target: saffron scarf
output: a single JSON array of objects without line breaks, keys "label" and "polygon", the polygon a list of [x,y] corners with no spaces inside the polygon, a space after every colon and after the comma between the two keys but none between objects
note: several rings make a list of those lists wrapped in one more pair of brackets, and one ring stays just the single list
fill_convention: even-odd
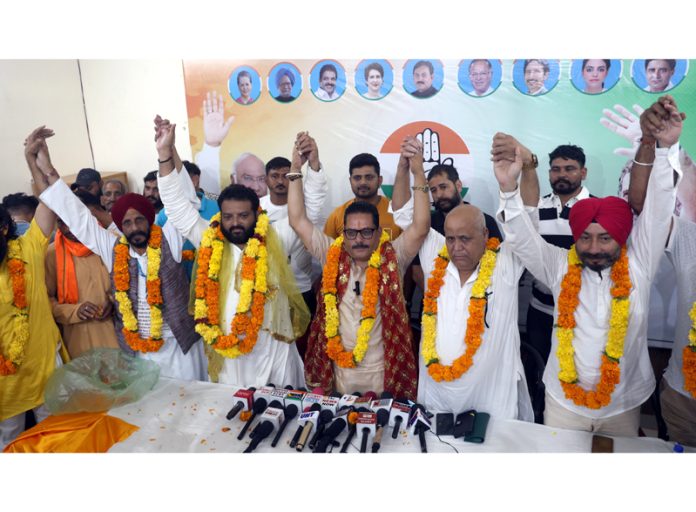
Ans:
[{"label": "saffron scarf", "polygon": [[73,256],[78,257],[84,257],[93,254],[88,248],[79,242],[70,240],[64,236],[60,230],[57,230],[55,238],[56,262],[57,292],[58,302],[61,304],[76,304],[78,301],[78,289]]}]

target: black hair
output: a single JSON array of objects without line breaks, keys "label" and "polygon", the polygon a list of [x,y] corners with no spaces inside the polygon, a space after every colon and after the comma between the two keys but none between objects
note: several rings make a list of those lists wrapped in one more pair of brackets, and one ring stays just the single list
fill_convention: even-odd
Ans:
[{"label": "black hair", "polygon": [[16,225],[7,209],[4,206],[0,205],[0,230],[6,227],[9,228],[5,239],[9,240],[17,238]]},{"label": "black hair", "polygon": [[645,59],[645,61],[644,65],[646,70],[650,61],[657,60],[663,60],[667,63],[671,70],[674,70],[676,65],[676,60],[674,59]]},{"label": "black hair", "polygon": [[191,162],[187,160],[183,160],[182,163],[186,170],[189,174],[190,175],[200,176],[201,175],[201,171],[199,167],[194,163]]},{"label": "black hair", "polygon": [[365,201],[356,201],[352,203],[345,209],[344,214],[343,224],[346,225],[348,216],[352,214],[363,213],[370,214],[374,223],[375,227],[379,228],[379,214],[377,208],[372,204]]},{"label": "black hair", "polygon": [[539,63],[542,67],[545,73],[549,73],[550,69],[548,60],[542,59],[526,59],[524,62],[523,68],[523,72],[526,72],[526,70],[529,64],[535,61]]},{"label": "black hair", "polygon": [[272,170],[291,167],[291,162],[286,158],[278,156],[273,158],[266,163],[265,169],[267,176],[270,172]]},{"label": "black hair", "polygon": [[580,165],[581,168],[585,166],[586,157],[582,148],[574,145],[561,145],[554,149],[549,155],[549,165],[555,158],[562,158],[577,161]]},{"label": "black hair", "polygon": [[349,175],[351,176],[354,169],[366,166],[373,166],[377,175],[380,176],[380,166],[379,162],[375,156],[371,154],[367,153],[362,153],[355,156],[350,160],[349,167]]},{"label": "black hair", "polygon": [[381,77],[384,78],[384,71],[383,67],[380,63],[376,62],[374,62],[369,64],[365,67],[364,74],[365,80],[367,81],[369,73],[371,70],[375,70],[379,72]]},{"label": "black hair", "polygon": [[332,64],[328,63],[323,65],[320,69],[319,76],[320,80],[325,72],[328,71],[333,71],[337,78],[338,74],[336,67]]},{"label": "black hair", "polygon": [[228,200],[241,201],[247,201],[251,203],[252,210],[255,215],[259,207],[259,198],[253,190],[241,184],[232,184],[223,189],[217,200],[219,208],[221,211],[223,202]]},{"label": "black hair", "polygon": [[31,213],[33,214],[38,206],[39,200],[34,196],[28,195],[22,192],[6,195],[2,200],[2,205],[10,212],[21,212],[25,214]]},{"label": "black hair", "polygon": [[433,65],[430,61],[424,60],[420,60],[414,65],[413,69],[414,73],[416,69],[423,66],[427,66],[431,75],[435,74],[434,73],[434,69]]},{"label": "black hair", "polygon": [[446,175],[448,179],[454,183],[460,179],[457,171],[455,167],[451,165],[447,164],[437,164],[431,168],[427,176],[428,181],[433,178],[439,175]]},{"label": "black hair", "polygon": [[157,181],[157,179],[158,171],[154,170],[149,172],[148,172],[143,179],[144,182],[153,181]]}]

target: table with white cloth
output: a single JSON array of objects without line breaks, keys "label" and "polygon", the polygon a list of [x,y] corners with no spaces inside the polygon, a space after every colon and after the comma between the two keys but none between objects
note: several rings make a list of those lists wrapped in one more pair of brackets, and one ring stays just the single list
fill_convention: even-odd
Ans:
[{"label": "table with white cloth", "polygon": [[[137,431],[124,441],[114,445],[108,452],[115,453],[165,452],[170,453],[192,452],[205,453],[241,453],[251,442],[247,434],[241,442],[237,437],[244,423],[237,417],[228,421],[225,416],[235,403],[233,395],[239,388],[235,386],[197,381],[189,381],[161,378],[152,390],[140,401],[109,410],[109,414],[139,427]],[[432,431],[425,434],[428,452],[434,453],[475,452],[529,453],[538,452],[587,453],[591,451],[593,433],[567,430],[514,420],[501,420],[491,417],[486,434],[485,442],[481,444],[470,443],[450,436],[436,436]],[[672,452],[674,444],[656,438],[642,437],[614,437],[614,452]],[[421,453],[418,438],[401,431],[395,440],[391,438],[391,425],[382,437],[380,452]],[[289,422],[276,448],[270,446],[275,431],[254,450],[261,453],[297,453],[295,449],[289,447],[289,442],[298,426],[297,417]],[[348,453],[359,452],[360,433],[354,437]],[[347,435],[347,428],[336,440],[342,444]],[[311,453],[307,446],[302,453]],[[696,450],[686,447],[685,451],[692,452]],[[334,454],[341,449],[335,448]]]}]

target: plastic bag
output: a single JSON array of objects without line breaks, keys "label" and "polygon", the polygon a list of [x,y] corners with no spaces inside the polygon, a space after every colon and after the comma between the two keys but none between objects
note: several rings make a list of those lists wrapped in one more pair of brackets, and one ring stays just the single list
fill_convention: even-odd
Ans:
[{"label": "plastic bag", "polygon": [[80,412],[96,412],[105,411],[115,407],[137,401],[153,388],[159,377],[160,367],[151,361],[130,356],[119,349],[103,348],[96,348],[74,359],[70,362],[56,369],[47,382],[44,393],[45,405],[52,414],[60,414]]}]

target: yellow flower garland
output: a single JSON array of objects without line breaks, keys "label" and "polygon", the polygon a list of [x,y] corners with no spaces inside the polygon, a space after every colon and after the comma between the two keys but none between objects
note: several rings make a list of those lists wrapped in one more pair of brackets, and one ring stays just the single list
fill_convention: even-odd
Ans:
[{"label": "yellow flower garland", "polygon": [[497,254],[500,242],[497,238],[491,238],[481,259],[477,278],[472,287],[471,297],[469,303],[469,315],[465,337],[466,351],[449,366],[440,364],[436,346],[437,324],[437,302],[444,279],[446,268],[449,262],[449,257],[446,245],[442,247],[435,260],[435,264],[428,281],[428,290],[424,299],[424,305],[422,319],[422,354],[430,376],[437,382],[456,380],[466,373],[473,364],[473,359],[481,343],[485,325],[484,316],[487,299],[485,293],[491,282],[497,259]]},{"label": "yellow flower garland", "polygon": [[25,265],[20,241],[18,239],[8,240],[8,268],[10,275],[13,294],[12,306],[14,311],[13,316],[13,334],[7,349],[7,358],[0,352],[0,376],[14,375],[24,359],[24,348],[29,338],[28,304],[26,298]]},{"label": "yellow flower garland", "polygon": [[694,302],[690,311],[689,316],[691,320],[691,327],[688,336],[689,342],[684,348],[682,354],[682,369],[684,377],[684,389],[690,393],[692,397],[696,399],[696,302]]},{"label": "yellow flower garland", "polygon": [[621,247],[621,255],[611,268],[611,276],[613,284],[611,291],[612,295],[610,326],[600,369],[600,380],[595,390],[586,391],[577,384],[577,373],[574,361],[574,350],[573,345],[575,322],[574,313],[579,303],[579,294],[581,287],[581,274],[583,266],[573,244],[568,253],[568,270],[562,281],[558,304],[559,311],[556,334],[559,343],[556,351],[560,367],[558,376],[567,398],[579,405],[594,409],[598,409],[611,403],[611,394],[620,380],[620,370],[619,361],[623,354],[624,342],[627,330],[630,305],[629,297],[632,284],[630,280],[626,247]]},{"label": "yellow flower garland", "polygon": [[160,227],[152,224],[146,252],[148,260],[146,278],[147,301],[150,307],[150,335],[148,339],[144,339],[140,336],[137,317],[134,312],[132,303],[128,295],[130,285],[129,256],[129,243],[123,234],[118,241],[114,250],[115,254],[114,269],[115,296],[123,323],[122,332],[127,343],[134,351],[147,352],[157,352],[163,344],[162,333],[163,320],[162,315],[163,301],[161,291],[161,281],[159,277],[159,272],[161,264],[161,253],[162,231]]},{"label": "yellow flower garland", "polygon": [[258,337],[258,333],[263,322],[265,303],[267,293],[268,257],[265,242],[269,225],[269,219],[265,211],[261,211],[257,219],[253,237],[247,242],[242,256],[241,283],[236,312],[231,324],[230,335],[224,335],[219,325],[219,275],[224,247],[224,241],[220,226],[220,214],[213,215],[208,229],[203,234],[199,252],[198,272],[196,278],[196,296],[194,307],[195,329],[218,353],[228,358],[236,358],[252,351]]},{"label": "yellow flower garland", "polygon": [[337,307],[337,286],[339,257],[341,252],[344,238],[340,236],[333,242],[327,255],[327,262],[325,266],[322,287],[323,298],[325,307],[325,334],[327,341],[326,351],[330,358],[343,368],[353,368],[362,361],[368,348],[371,331],[374,325],[378,298],[379,270],[382,258],[381,252],[383,244],[390,240],[390,236],[383,230],[378,246],[369,258],[366,274],[366,282],[363,294],[363,307],[361,313],[361,318],[356,337],[356,344],[351,352],[344,350],[339,331],[339,315]]}]

